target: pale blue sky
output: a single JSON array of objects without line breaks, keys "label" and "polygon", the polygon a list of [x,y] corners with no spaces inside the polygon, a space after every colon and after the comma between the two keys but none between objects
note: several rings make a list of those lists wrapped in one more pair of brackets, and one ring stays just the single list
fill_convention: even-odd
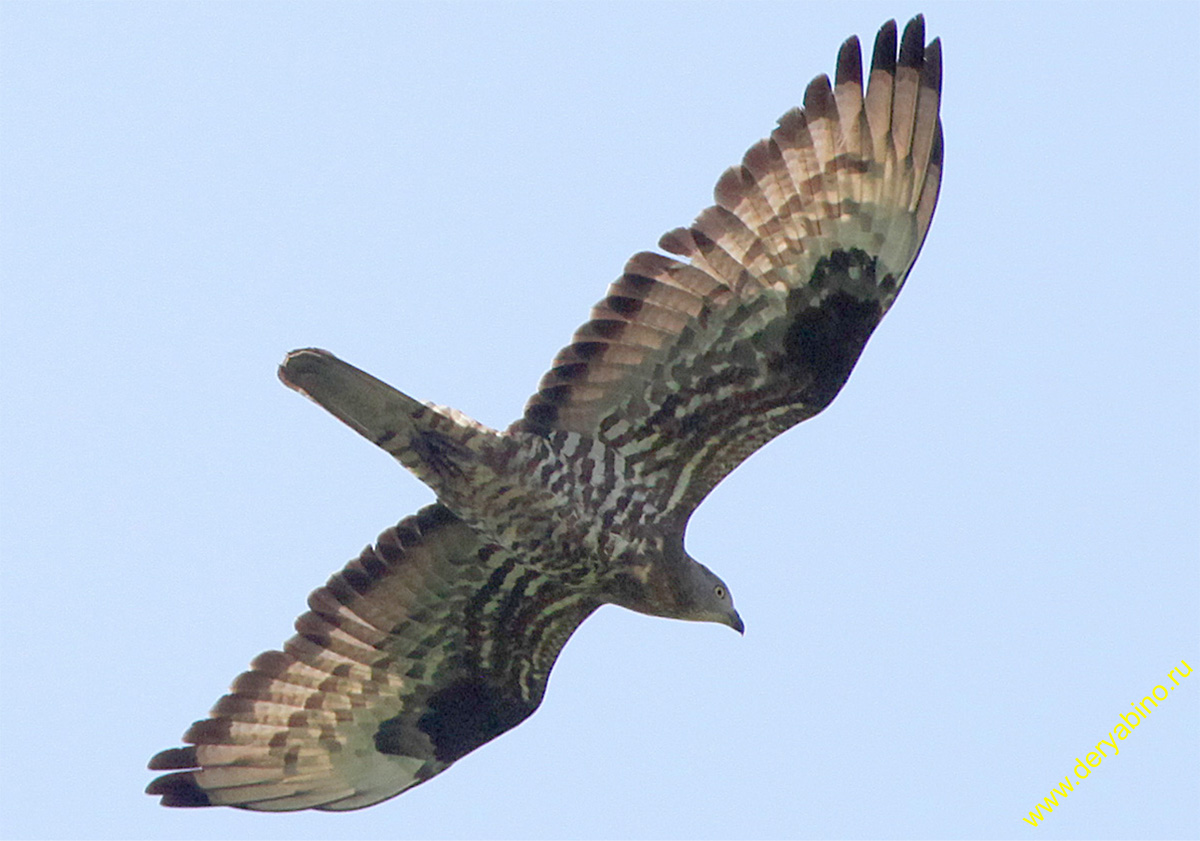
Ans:
[{"label": "pale blue sky", "polygon": [[[1200,80],[1195,69],[1200,7],[1102,4],[452,5],[0,3],[2,558],[0,833],[6,837],[188,838],[633,837],[1178,838],[1200,836],[1200,672],[1185,683],[1035,831],[1020,819],[1182,659],[1200,667],[1200,271]],[[353,814],[165,810],[144,794],[147,758],[177,740],[259,651],[281,645],[309,593],[384,528],[432,499],[428,491],[380,452],[274,379],[286,350],[321,345],[420,398],[455,406],[494,426],[514,419],[546,366],[628,258],[711,202],[711,186],[833,60],[841,40],[922,10],[945,46],[945,181],[933,229],[907,286],[834,406],[754,456],[713,494],[692,520],[687,547],[731,584],[748,634],[603,609],[568,644],[535,717],[402,798]]]}]

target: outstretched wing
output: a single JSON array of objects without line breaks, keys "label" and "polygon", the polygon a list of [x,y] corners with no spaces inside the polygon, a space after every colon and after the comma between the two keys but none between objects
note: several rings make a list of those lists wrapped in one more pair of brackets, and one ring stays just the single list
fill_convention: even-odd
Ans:
[{"label": "outstretched wing", "polygon": [[823,410],[842,388],[870,335],[899,292],[918,253],[932,219],[941,176],[943,149],[939,109],[941,78],[940,42],[924,43],[924,20],[919,16],[906,25],[897,60],[895,22],[888,22],[877,35],[867,90],[864,97],[859,42],[852,36],[840,49],[834,87],[824,75],[807,86],[803,109],[787,112],[769,138],[758,143],[716,184],[716,202],[691,227],[666,233],[659,246],[690,260],[690,264],[649,252],[635,255],[570,344],[559,353],[513,430],[548,435],[560,430],[594,437],[620,451],[630,465],[638,462],[661,511],[685,517],[730,470],[774,436]]},{"label": "outstretched wing", "polygon": [[520,723],[539,706],[552,665],[570,635],[598,604],[522,566],[518,559],[488,543],[441,505],[433,505],[384,532],[376,543],[309,597],[310,610],[296,621],[297,634],[281,650],[261,653],[204,720],[193,725],[182,738],[190,746],[163,751],[150,760],[150,769],[174,771],[154,780],[146,790],[170,806],[227,805],[272,812],[301,809],[350,810],[382,801],[434,776],[465,754]]}]

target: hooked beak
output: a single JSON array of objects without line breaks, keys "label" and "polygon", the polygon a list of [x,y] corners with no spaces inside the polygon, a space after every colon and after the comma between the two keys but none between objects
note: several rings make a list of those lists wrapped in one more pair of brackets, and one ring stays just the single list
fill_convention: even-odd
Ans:
[{"label": "hooked beak", "polygon": [[740,615],[735,610],[730,615],[726,624],[740,634],[744,635],[745,627]]}]

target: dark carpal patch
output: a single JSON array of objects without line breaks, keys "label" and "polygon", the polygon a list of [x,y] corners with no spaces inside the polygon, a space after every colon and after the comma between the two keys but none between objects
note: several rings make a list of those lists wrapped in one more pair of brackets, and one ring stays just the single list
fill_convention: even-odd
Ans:
[{"label": "dark carpal patch", "polygon": [[[800,396],[803,402],[820,408],[831,402],[848,378],[872,332],[882,318],[883,311],[879,300],[873,297],[864,298],[845,290],[875,286],[876,260],[859,249],[849,251],[839,250],[819,262],[811,280],[813,288],[832,291],[816,306],[807,306],[797,311],[784,339],[784,354],[780,365],[805,383]],[[882,286],[894,285],[894,278],[884,277]]]},{"label": "dark carpal patch", "polygon": [[[444,689],[429,698],[428,711],[417,721],[417,727],[428,736],[434,747],[436,760],[452,762],[515,726],[534,712],[536,705],[527,703],[504,692],[482,679],[476,678],[462,681]],[[395,719],[383,722],[375,738],[377,748],[383,753],[390,753],[388,731]]]}]

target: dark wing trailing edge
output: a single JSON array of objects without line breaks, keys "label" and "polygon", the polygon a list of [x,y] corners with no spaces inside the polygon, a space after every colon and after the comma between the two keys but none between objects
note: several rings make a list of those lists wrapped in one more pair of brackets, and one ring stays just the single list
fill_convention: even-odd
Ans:
[{"label": "dark wing trailing edge", "polygon": [[281,650],[260,654],[205,719],[194,724],[182,738],[190,746],[162,751],[150,761],[150,769],[173,771],[154,780],[146,790],[168,806],[226,805],[266,811],[357,809],[387,799],[437,774],[465,754],[525,720],[540,703],[551,668],[566,640],[597,604],[522,566],[518,559],[487,543],[442,505],[432,505],[384,532],[376,542],[309,597],[310,610],[296,621],[297,634]]},{"label": "dark wing trailing edge", "polygon": [[943,148],[939,109],[941,78],[940,41],[924,44],[924,20],[919,16],[906,25],[898,54],[895,22],[886,23],[877,36],[865,97],[858,39],[851,37],[840,49],[834,86],[822,75],[809,84],[802,108],[787,112],[769,138],[759,142],[716,184],[716,202],[691,227],[666,233],[659,245],[690,263],[647,252],[637,254],[554,363],[512,430],[544,434],[565,430],[597,437],[643,465],[643,476],[658,476],[659,510],[683,519],[730,470],[774,436],[821,411],[841,389],[870,335],[901,289],[931,223],[941,177]]}]

